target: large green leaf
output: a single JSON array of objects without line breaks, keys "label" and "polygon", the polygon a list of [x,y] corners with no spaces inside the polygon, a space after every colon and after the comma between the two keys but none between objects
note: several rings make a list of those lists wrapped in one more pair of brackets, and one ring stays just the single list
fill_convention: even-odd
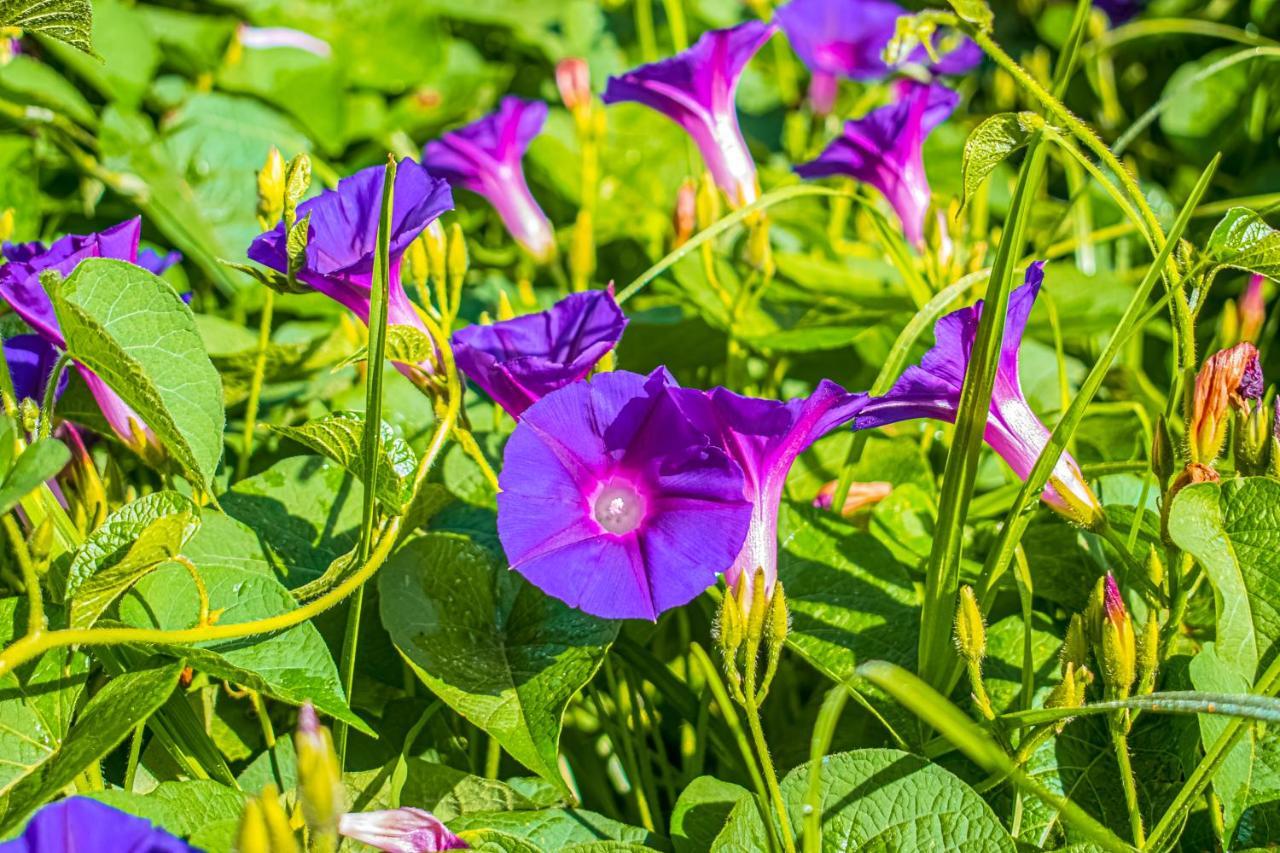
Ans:
[{"label": "large green leaf", "polygon": [[1274,229],[1258,214],[1244,207],[1233,207],[1227,212],[1211,234],[1206,245],[1206,252],[1210,260],[1218,267],[1230,267],[1264,275],[1274,279],[1280,279],[1280,232]]},{"label": "large green leaf", "polygon": [[[309,699],[318,710],[367,731],[367,726],[348,708],[333,659],[317,628],[308,621],[282,631],[253,638],[225,640],[185,647],[163,648],[175,655],[182,655],[194,669],[245,686],[296,706]],[[217,558],[219,529],[206,523],[185,551],[199,553],[200,559],[193,558],[208,594],[210,607],[222,624],[250,622],[292,610],[296,605],[293,596],[276,580],[265,565],[246,568],[236,553],[226,561]],[[199,611],[199,598],[190,576],[184,568],[170,562],[144,577],[119,601],[119,620],[131,626],[171,630],[193,628]]]},{"label": "large green leaf", "polygon": [[3,815],[0,819],[0,832],[11,830],[34,809],[55,795],[92,763],[97,761],[117,746],[138,724],[146,719],[162,705],[176,686],[184,664],[179,660],[157,662],[111,679],[85,706],[76,721],[76,725],[54,754],[41,764],[36,772],[23,778],[9,793],[3,804]]},{"label": "large green leaf", "polygon": [[1275,520],[1280,517],[1280,482],[1265,478],[1241,478],[1219,483],[1203,483],[1183,489],[1174,499],[1169,516],[1169,532],[1176,544],[1194,556],[1204,568],[1214,589],[1217,615],[1215,650],[1218,658],[1253,684],[1260,667],[1265,667],[1275,655],[1280,637],[1280,529]]},{"label": "large green leaf", "polygon": [[142,794],[115,789],[93,792],[89,796],[114,808],[149,820],[177,836],[188,837],[209,825],[223,821],[238,821],[246,799],[246,794],[212,780],[163,781],[155,789]]},{"label": "large green leaf", "polygon": [[89,54],[93,53],[91,38],[93,11],[90,0],[0,0],[0,27],[14,27],[61,41]]},{"label": "large green leaf", "polygon": [[[281,426],[272,428],[277,432],[332,459],[367,485],[371,477],[365,468],[362,446],[365,420],[362,414],[354,412],[336,412],[297,426]],[[376,495],[388,511],[401,515],[412,497],[417,457],[405,441],[397,435],[389,424],[381,422],[380,452],[376,465]]]},{"label": "large green leaf", "polygon": [[0,482],[0,515],[9,511],[28,494],[41,486],[45,481],[53,478],[70,461],[70,452],[61,441],[50,437],[37,440],[25,448]]},{"label": "large green leaf", "polygon": [[[864,749],[827,756],[822,759],[820,810],[823,851],[875,851],[954,850],[1012,853],[1017,846],[983,799],[956,776],[920,757],[892,749]],[[760,816],[753,803],[745,802],[737,807],[713,850],[728,851],[740,848],[741,839],[762,837],[762,828],[747,832],[742,824],[753,823],[759,828]],[[809,767],[807,763],[791,771],[780,784],[792,824],[798,831],[804,822],[806,794],[809,782]]]},{"label": "large green leaf", "polygon": [[193,482],[209,489],[221,454],[225,420],[220,379],[204,349],[189,308],[168,283],[136,265],[114,259],[94,258],[83,260],[57,290],[54,305],[70,355],[90,369],[135,410]]},{"label": "large green leaf", "polygon": [[490,552],[457,535],[431,534],[404,545],[378,575],[382,620],[394,643],[429,688],[463,716],[495,737],[507,752],[567,794],[556,760],[563,713],[570,699],[593,677],[617,631],[617,623],[594,618],[550,598],[496,561]]},{"label": "large green leaf", "polygon": [[708,849],[721,832],[737,803],[746,799],[750,808],[755,808],[750,792],[739,785],[709,776],[702,776],[696,778],[686,786],[677,800],[670,819],[670,835],[677,853],[697,853]]},{"label": "large green leaf", "polygon": [[[578,849],[577,845],[606,841],[641,844],[653,841],[653,835],[641,828],[627,825],[595,813],[578,809],[559,808],[528,811],[474,812],[456,817],[449,822],[450,829],[456,832],[471,830],[489,830],[513,836],[527,842],[535,850],[553,850]],[[523,847],[512,848],[523,852]]]}]

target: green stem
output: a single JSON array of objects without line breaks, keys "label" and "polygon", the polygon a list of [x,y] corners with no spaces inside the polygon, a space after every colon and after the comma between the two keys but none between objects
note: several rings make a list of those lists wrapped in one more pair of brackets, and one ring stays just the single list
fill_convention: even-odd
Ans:
[{"label": "green stem", "polygon": [[269,346],[273,319],[274,291],[269,288],[264,288],[265,294],[261,315],[252,377],[246,402],[245,417],[241,454],[237,464],[236,480],[244,479],[248,474],[255,438],[256,427],[265,372],[267,351]]},{"label": "green stem", "polygon": [[640,44],[642,57],[646,63],[654,61],[658,58],[652,4],[652,0],[634,0],[634,13],[638,40]]},{"label": "green stem", "polygon": [[48,438],[51,434],[54,410],[56,403],[56,396],[59,380],[66,366],[71,360],[69,354],[65,351],[60,354],[49,375],[44,392],[41,408],[38,434],[39,438]]},{"label": "green stem", "polygon": [[757,697],[757,671],[756,650],[749,642],[746,651],[745,682],[743,703],[748,725],[760,763],[773,807],[780,829],[781,839],[786,853],[796,853],[794,834],[766,739],[761,725]]},{"label": "green stem", "polygon": [[1128,749],[1127,738],[1122,728],[1123,723],[1113,717],[1111,724],[1112,739],[1119,769],[1134,844],[1139,847],[1143,846],[1145,838],[1135,782]]},{"label": "green stem", "polygon": [[31,557],[26,541],[13,518],[12,514],[5,514],[2,519],[3,526],[10,540],[14,555],[19,566],[28,601],[28,622],[26,638],[34,638],[40,636],[47,627],[44,612],[40,581]]},{"label": "green stem", "polygon": [[145,721],[136,725],[131,737],[123,786],[123,790],[127,793],[133,793],[135,777],[140,758],[142,740],[146,725]]},{"label": "green stem", "polygon": [[502,753],[501,747],[497,739],[490,735],[488,739],[485,763],[485,778],[496,780],[498,777]]}]

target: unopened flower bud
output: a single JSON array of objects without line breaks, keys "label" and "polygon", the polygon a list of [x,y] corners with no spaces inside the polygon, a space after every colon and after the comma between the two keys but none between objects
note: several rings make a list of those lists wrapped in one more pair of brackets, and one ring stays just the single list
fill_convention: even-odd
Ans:
[{"label": "unopened flower bud", "polygon": [[1142,695],[1150,694],[1154,689],[1160,655],[1160,627],[1156,612],[1151,610],[1144,625],[1142,633],[1137,642],[1137,694]]},{"label": "unopened flower bud", "polygon": [[427,255],[430,274],[433,279],[438,282],[444,282],[446,278],[447,258],[448,253],[447,246],[448,241],[443,227],[438,219],[431,222],[424,231],[422,237]]},{"label": "unopened flower bud", "polygon": [[344,810],[344,792],[338,759],[334,750],[329,730],[319,723],[314,707],[308,701],[300,709],[295,739],[298,773],[298,790],[305,820],[313,835],[331,835],[337,831],[337,820]]},{"label": "unopened flower bud", "polygon": [[[851,484],[844,504],[839,514],[846,519],[853,516],[861,509],[872,506],[887,497],[892,491],[892,483],[880,481],[856,482]],[[838,482],[833,480],[823,485],[814,499],[813,506],[820,509],[829,510],[833,508]]]},{"label": "unopened flower bud", "polygon": [[0,242],[12,240],[15,229],[15,213],[14,208],[10,207],[5,209],[0,215]]},{"label": "unopened flower bud", "polygon": [[1265,321],[1266,311],[1264,289],[1265,278],[1255,273],[1250,279],[1237,305],[1239,340],[1256,344]]},{"label": "unopened flower bud", "polygon": [[1104,618],[1105,578],[1099,578],[1092,591],[1082,614],[1083,627],[1090,642],[1096,650],[1101,644],[1102,624]]},{"label": "unopened flower bud", "polygon": [[591,92],[589,68],[585,60],[575,57],[562,59],[556,66],[555,73],[556,82],[564,105],[576,115],[581,111],[590,106],[592,94]]},{"label": "unopened flower bud", "polygon": [[430,266],[427,251],[427,236],[425,232],[409,244],[404,256],[404,273],[412,284],[417,288],[421,289],[425,288],[430,278]]},{"label": "unopened flower bud", "polygon": [[266,230],[274,227],[275,223],[279,221],[283,213],[285,201],[285,163],[279,150],[272,146],[262,168],[257,173],[257,215],[261,226]]},{"label": "unopened flower bud", "polygon": [[1136,643],[1131,619],[1114,578],[1109,572],[1105,580],[1104,614],[1102,625],[1101,657],[1104,678],[1109,689],[1120,698],[1127,697],[1136,677]]},{"label": "unopened flower bud", "polygon": [[785,594],[783,583],[778,581],[770,598],[767,629],[769,646],[771,650],[781,650],[785,643],[790,628],[790,616]]},{"label": "unopened flower bud", "polygon": [[972,588],[967,585],[960,589],[955,619],[954,636],[957,649],[962,657],[971,665],[978,665],[984,660],[986,649],[986,630],[984,620]]},{"label": "unopened flower bud", "polygon": [[454,223],[449,230],[447,261],[447,273],[451,286],[456,286],[464,281],[469,267],[469,259],[465,239],[460,225]]},{"label": "unopened flower bud", "polygon": [[1153,589],[1161,589],[1164,584],[1166,576],[1165,566],[1155,547],[1151,545],[1145,564],[1148,578]]},{"label": "unopened flower bud", "polygon": [[1068,626],[1060,654],[1060,664],[1064,678],[1068,669],[1074,670],[1078,676],[1082,673],[1088,673],[1089,643],[1084,620],[1080,614],[1073,614]]},{"label": "unopened flower bud", "polygon": [[674,235],[674,247],[678,248],[689,240],[692,235],[697,224],[698,210],[697,185],[691,180],[686,179],[678,189],[673,217]]},{"label": "unopened flower bud", "polygon": [[1165,416],[1161,413],[1154,426],[1151,453],[1151,468],[1161,488],[1167,485],[1176,468],[1176,455]]},{"label": "unopened flower bud", "polygon": [[747,241],[747,261],[753,268],[762,272],[767,276],[772,276],[774,268],[769,232],[768,222],[762,217],[750,228]]},{"label": "unopened flower bud", "polygon": [[19,416],[21,421],[22,427],[25,432],[32,433],[37,430],[40,417],[40,412],[38,404],[30,398],[23,398],[19,403]]},{"label": "unopened flower bud", "polygon": [[703,231],[720,219],[722,209],[720,192],[709,172],[704,174],[699,182],[696,199],[696,210],[698,229]]},{"label": "unopened flower bud", "polygon": [[299,847],[287,815],[281,805],[276,787],[269,783],[257,798],[252,798],[247,801],[241,816],[234,849],[239,853],[297,853]]},{"label": "unopened flower bud", "polygon": [[498,322],[504,322],[515,317],[516,313],[508,296],[505,290],[499,290],[498,303],[496,311],[496,318]]},{"label": "unopened flower bud", "polygon": [[569,260],[569,269],[576,286],[585,289],[595,272],[596,266],[594,228],[592,214],[585,208],[578,213],[571,236]]},{"label": "unopened flower bud", "polygon": [[[748,643],[759,643],[763,637],[765,623],[767,615],[767,595],[765,575],[762,568],[757,568],[751,578],[751,582],[747,588],[740,591],[740,598],[748,601],[740,601],[740,605],[747,604],[744,608],[746,619],[746,638]],[[745,572],[743,578],[747,577]]]},{"label": "unopened flower bud", "polygon": [[285,191],[284,195],[286,211],[293,211],[309,189],[311,181],[312,165],[309,157],[305,152],[297,154],[288,164],[285,175]]},{"label": "unopened flower bud", "polygon": [[47,562],[52,551],[54,532],[52,516],[46,516],[35,528],[32,532],[28,543],[28,547],[31,558],[38,567],[43,567]]},{"label": "unopened flower bud", "polygon": [[1058,685],[1054,687],[1044,701],[1044,708],[1068,708],[1079,707],[1077,700],[1077,679],[1074,664],[1066,663],[1062,675],[1062,679]]},{"label": "unopened flower bud", "polygon": [[1233,434],[1233,448],[1237,472],[1246,476],[1263,475],[1268,469],[1268,455],[1270,451],[1272,424],[1270,423],[1271,411],[1259,402],[1251,406],[1248,412],[1237,412],[1236,425]]},{"label": "unopened flower bud", "polygon": [[745,637],[745,626],[744,617],[738,604],[737,599],[732,590],[727,590],[722,600],[717,630],[718,634],[718,640],[727,662],[734,659]]},{"label": "unopened flower bud", "polygon": [[402,807],[398,809],[344,814],[339,823],[340,834],[387,853],[419,853],[470,848],[463,840],[448,830],[443,823],[429,812],[414,807]]},{"label": "unopened flower bud", "polygon": [[1263,380],[1256,347],[1250,343],[1241,343],[1229,349],[1219,351],[1208,359],[1196,378],[1193,402],[1187,430],[1191,460],[1208,466],[1217,458],[1225,439],[1228,411],[1229,406],[1246,411],[1262,396]]}]

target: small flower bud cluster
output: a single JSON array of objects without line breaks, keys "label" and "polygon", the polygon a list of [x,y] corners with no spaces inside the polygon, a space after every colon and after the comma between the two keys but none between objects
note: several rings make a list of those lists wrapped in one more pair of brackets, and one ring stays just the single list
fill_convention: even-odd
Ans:
[{"label": "small flower bud cluster", "polygon": [[[716,633],[732,695],[744,707],[757,707],[764,701],[776,672],[781,653],[789,631],[790,617],[782,582],[775,583],[772,594],[768,596],[763,571],[757,570],[755,578],[749,584],[745,574],[740,577],[736,588],[731,587],[725,591],[716,628]],[[764,658],[764,672],[760,673],[759,666],[762,649]]]}]

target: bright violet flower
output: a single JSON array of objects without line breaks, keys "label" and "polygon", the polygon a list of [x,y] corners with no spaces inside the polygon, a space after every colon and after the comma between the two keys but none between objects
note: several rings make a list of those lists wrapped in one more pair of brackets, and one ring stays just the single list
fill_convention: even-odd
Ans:
[{"label": "bright violet flower", "polygon": [[743,496],[743,472],[677,409],[669,394],[675,383],[662,367],[647,377],[619,370],[557,389],[526,410],[506,446],[498,498],[498,532],[512,568],[547,593],[597,617],[655,619],[661,612],[687,603],[715,582],[716,574],[728,568],[740,550],[750,524],[751,506]]},{"label": "bright violet flower", "polygon": [[[0,295],[10,306],[47,344],[60,350],[66,347],[53,306],[39,279],[41,272],[52,270],[65,277],[72,273],[81,260],[92,257],[114,258],[137,264],[141,219],[135,218],[94,234],[63,236],[46,249],[42,244],[34,243],[6,246],[4,253],[9,262],[0,268]],[[135,411],[130,407],[93,372],[78,363],[74,366],[81,375],[110,426],[122,442],[144,456],[154,453],[159,446],[154,436]]]},{"label": "bright violet flower", "polygon": [[670,58],[634,69],[620,76],[609,79],[603,99],[606,104],[635,101],[659,111],[678,124],[693,138],[710,173],[732,203],[739,206],[751,203],[758,197],[756,168],[740,129],[734,100],[739,79],[747,63],[775,32],[775,26],[758,21],[750,21],[731,28],[707,32],[690,48]]},{"label": "bright violet flower", "polygon": [[338,829],[340,834],[387,853],[432,853],[439,851],[470,848],[468,844],[447,829],[443,823],[429,812],[414,807],[403,807],[391,810],[344,814],[340,819]]},{"label": "bright violet flower", "polygon": [[836,175],[848,176],[871,185],[883,194],[897,213],[908,241],[918,247],[924,244],[924,223],[931,201],[931,193],[923,161],[922,148],[927,135],[948,117],[958,102],[958,93],[938,84],[925,85],[904,79],[897,86],[897,100],[845,125],[842,135],[833,141],[815,160],[797,167],[795,171],[804,178],[818,178]]},{"label": "bright violet flower", "polygon": [[757,569],[763,572],[766,597],[771,596],[777,577],[778,514],[786,478],[796,458],[814,442],[837,427],[852,420],[867,400],[865,394],[850,394],[834,382],[824,379],[809,397],[782,401],[744,397],[720,387],[708,392],[676,388],[670,393],[682,413],[700,430],[712,436],[713,442],[741,467],[745,480],[744,494],[751,504],[750,528],[736,556],[724,571],[726,584],[739,591],[739,602],[750,603]]},{"label": "bright violet flower", "polygon": [[[859,0],[855,11],[848,0],[793,0],[775,11],[776,20],[786,34],[794,50],[811,73],[810,96],[815,112],[826,116],[833,108],[838,79],[875,80],[889,76],[894,69],[883,60],[883,53],[895,34],[897,20],[912,13],[890,0]],[[960,74],[972,69],[982,60],[981,50],[969,39],[948,33],[939,41],[939,62],[932,63],[923,46],[918,46],[904,61],[924,66],[939,74]]]},{"label": "bright violet flower", "polygon": [[[871,398],[855,420],[855,429],[868,429],[916,418],[931,418],[954,423],[983,305],[981,301],[942,317],[935,325],[935,346],[925,354],[920,364],[909,367],[885,396]],[[1006,461],[1019,477],[1025,480],[1048,441],[1049,431],[1032,410],[1021,387],[1019,372],[1019,349],[1028,318],[1043,281],[1043,261],[1029,265],[1024,283],[1011,294],[999,363],[984,437],[987,444]],[[1045,503],[1078,523],[1089,525],[1101,516],[1101,507],[1074,459],[1065,452],[1060,457],[1041,496]]]},{"label": "bright violet flower", "polygon": [[182,254],[175,250],[162,255],[150,248],[144,248],[139,250],[136,263],[153,274],[159,276],[172,267],[180,263],[183,259]]},{"label": "bright violet flower", "polygon": [[245,47],[253,49],[288,48],[302,50],[324,59],[330,58],[332,54],[331,46],[324,40],[299,30],[282,27],[255,27],[241,23],[237,29],[236,35],[239,43]]},{"label": "bright violet flower", "polygon": [[521,162],[529,145],[540,132],[546,120],[548,109],[546,103],[505,96],[496,112],[428,143],[424,150],[423,163],[434,174],[444,177],[451,185],[467,189],[485,198],[496,210],[510,234],[539,261],[549,260],[556,252],[554,233],[550,222],[530,192]]},{"label": "bright violet flower", "polygon": [[610,290],[571,294],[548,310],[485,326],[475,325],[456,331],[451,338],[457,367],[513,417],[518,417],[530,406],[549,393],[586,376],[601,358],[616,346],[627,323]]},{"label": "bright violet flower", "polygon": [[[58,350],[37,334],[25,334],[15,336],[3,342],[3,356],[8,366],[17,401],[29,398],[39,403],[43,401],[43,397],[49,376],[58,359]],[[64,371],[60,377],[56,395],[60,396],[66,385],[68,374]]]},{"label": "bright violet flower", "polygon": [[[367,168],[341,180],[337,187],[297,206],[298,220],[310,215],[304,265],[297,273],[297,279],[347,307],[367,325],[369,320],[372,278],[385,169],[380,165]],[[420,164],[406,158],[399,163],[395,180],[390,242],[388,325],[409,325],[428,332],[401,283],[400,270],[404,253],[421,232],[444,212],[452,208],[452,197],[447,182],[433,177]],[[256,237],[246,252],[251,259],[283,274],[289,269],[284,224]],[[403,366],[399,368],[407,375],[430,366]]]},{"label": "bright violet flower", "polygon": [[157,827],[148,820],[130,815],[92,799],[75,796],[47,804],[32,817],[19,837],[0,845],[0,853],[73,853],[77,851],[112,851],[116,853],[199,853],[198,849]]}]

